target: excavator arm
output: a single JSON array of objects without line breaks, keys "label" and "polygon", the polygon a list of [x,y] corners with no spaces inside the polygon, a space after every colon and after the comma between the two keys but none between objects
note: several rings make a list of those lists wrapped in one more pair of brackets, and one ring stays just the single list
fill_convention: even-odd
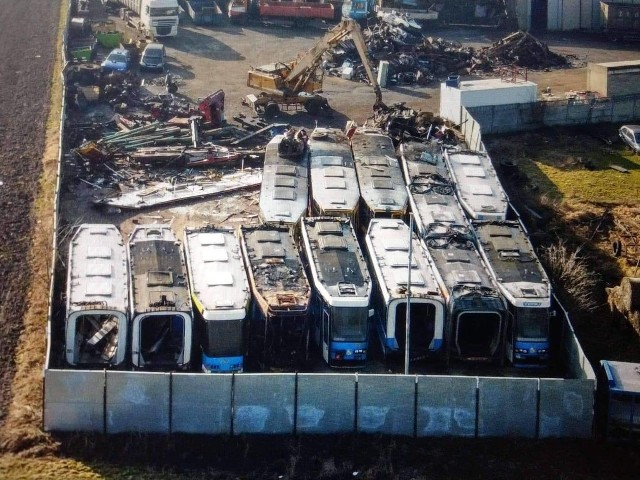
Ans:
[{"label": "excavator arm", "polygon": [[325,52],[339,44],[347,35],[351,35],[364,66],[368,77],[376,96],[376,101],[374,105],[374,109],[383,106],[381,90],[368,58],[366,44],[360,28],[357,22],[351,19],[342,20],[342,21],[332,29],[311,49],[299,60],[295,64],[285,79],[285,83],[290,87],[293,92],[300,91],[308,79],[318,67]]},{"label": "excavator arm", "polygon": [[376,109],[384,106],[382,99],[382,95],[381,88],[373,71],[371,64],[369,60],[365,41],[360,28],[357,22],[353,20],[348,21],[353,25],[351,35],[366,71],[368,77],[375,94],[376,98],[374,105],[374,109]]}]

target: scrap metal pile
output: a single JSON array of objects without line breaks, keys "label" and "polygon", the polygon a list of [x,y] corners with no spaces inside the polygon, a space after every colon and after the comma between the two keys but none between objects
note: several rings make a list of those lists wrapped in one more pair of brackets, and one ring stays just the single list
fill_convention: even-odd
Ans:
[{"label": "scrap metal pile", "polygon": [[128,209],[140,208],[257,187],[261,180],[261,170],[249,168],[263,157],[264,147],[271,137],[288,126],[279,124],[265,125],[241,120],[241,126],[230,125],[223,121],[224,93],[221,89],[194,105],[173,94],[154,93],[141,87],[139,79],[129,74],[102,74],[90,65],[73,66],[67,73],[69,87],[66,99],[70,107],[65,130],[65,141],[70,153],[67,158],[67,174],[77,182],[94,187],[92,198],[95,204]]},{"label": "scrap metal pile", "polygon": [[387,106],[382,106],[374,110],[374,114],[365,121],[364,126],[382,130],[390,136],[397,147],[405,138],[423,139],[421,140],[437,139],[444,144],[454,146],[461,142],[454,129],[450,128],[441,117],[436,116],[431,112],[421,111],[408,107],[403,102]]},{"label": "scrap metal pile", "polygon": [[[508,35],[491,46],[478,49],[462,45],[458,42],[426,36],[419,24],[398,15],[378,18],[376,23],[368,28],[364,33],[370,58],[378,62],[384,60],[389,61],[389,72],[388,81],[392,84],[412,84],[425,85],[441,80],[451,73],[466,74],[490,73],[499,68],[507,66],[516,66],[531,69],[543,69],[565,67],[569,63],[565,57],[550,51],[547,46],[528,33],[520,31]],[[360,81],[369,82],[353,42],[347,38],[340,46],[329,51],[324,65],[329,74]]]},{"label": "scrap metal pile", "polygon": [[567,66],[568,62],[567,58],[561,55],[550,51],[547,45],[544,44],[527,32],[522,31],[518,31],[507,36],[497,42],[487,49],[483,50],[483,54],[492,61],[494,66],[505,65],[513,65],[533,69],[540,69]]}]

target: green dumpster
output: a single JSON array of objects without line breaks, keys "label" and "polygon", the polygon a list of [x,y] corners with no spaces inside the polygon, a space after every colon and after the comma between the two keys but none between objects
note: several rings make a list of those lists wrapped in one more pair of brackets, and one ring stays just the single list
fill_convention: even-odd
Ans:
[{"label": "green dumpster", "polygon": [[111,32],[99,32],[95,33],[98,43],[102,46],[109,49],[117,48],[120,44],[122,40],[122,32],[113,31]]}]

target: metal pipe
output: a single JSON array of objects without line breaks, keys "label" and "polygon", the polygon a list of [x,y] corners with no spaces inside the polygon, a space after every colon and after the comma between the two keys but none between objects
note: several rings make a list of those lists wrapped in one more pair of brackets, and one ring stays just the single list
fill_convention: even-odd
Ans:
[{"label": "metal pipe", "polygon": [[409,227],[409,237],[408,260],[408,272],[406,296],[407,301],[406,304],[405,333],[405,365],[404,374],[409,375],[409,361],[410,339],[410,308],[411,286],[412,253],[412,244],[413,222],[413,216],[410,212],[409,217],[410,222]]}]

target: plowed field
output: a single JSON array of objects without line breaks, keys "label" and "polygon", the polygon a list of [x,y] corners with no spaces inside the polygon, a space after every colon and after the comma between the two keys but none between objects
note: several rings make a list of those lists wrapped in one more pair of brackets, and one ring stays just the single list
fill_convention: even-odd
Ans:
[{"label": "plowed field", "polygon": [[30,274],[27,264],[27,254],[31,241],[30,235],[33,225],[31,213],[33,204],[38,194],[38,180],[41,171],[45,129],[50,99],[50,85],[56,52],[55,46],[60,6],[59,2],[44,0],[23,0],[3,3],[0,12],[0,338],[0,421],[4,420],[12,392],[11,386],[15,370],[15,358],[16,346],[23,327],[22,317],[25,311]]}]

